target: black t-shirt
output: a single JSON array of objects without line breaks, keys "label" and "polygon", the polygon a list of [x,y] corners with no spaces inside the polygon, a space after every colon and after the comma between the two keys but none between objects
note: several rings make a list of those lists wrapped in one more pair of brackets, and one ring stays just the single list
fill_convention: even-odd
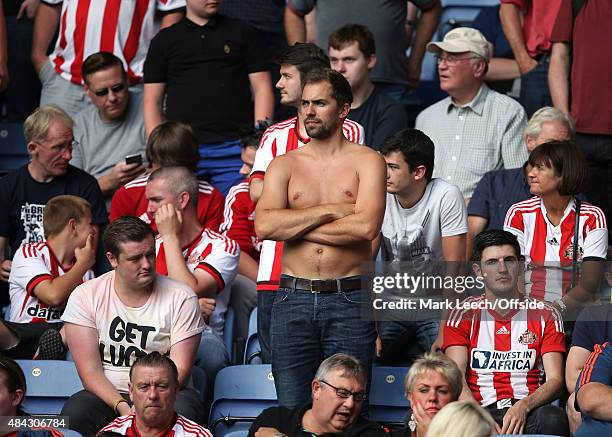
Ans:
[{"label": "black t-shirt", "polygon": [[[315,434],[305,431],[302,427],[302,419],[307,410],[311,409],[312,404],[308,404],[301,407],[292,409],[284,407],[271,407],[265,410],[259,415],[251,426],[248,436],[252,437],[259,428],[266,427],[272,427],[283,433],[293,437],[311,437]],[[324,435],[329,435],[349,437],[355,436],[376,437],[386,434],[383,428],[378,424],[367,420],[359,416],[355,423],[343,433],[329,434]]]},{"label": "black t-shirt", "polygon": [[599,305],[593,305],[582,310],[575,323],[572,335],[572,346],[578,346],[592,352],[595,344],[602,344],[612,340],[612,304],[607,303]]},{"label": "black t-shirt", "polygon": [[166,118],[190,124],[196,132],[200,143],[220,142],[239,138],[241,129],[253,126],[253,105],[248,74],[267,70],[263,45],[257,32],[243,21],[216,14],[205,26],[199,26],[186,18],[168,28],[161,30],[151,42],[144,67],[144,83],[166,83]]},{"label": "black t-shirt", "polygon": [[22,242],[35,242],[44,240],[43,223],[43,209],[48,200],[56,196],[69,194],[79,196],[89,201],[92,207],[92,223],[98,225],[108,224],[108,216],[101,192],[96,179],[87,173],[73,166],[69,165],[65,175],[56,177],[49,183],[41,183],[33,180],[26,165],[0,179],[0,227],[0,236],[7,237],[13,252],[19,247]]},{"label": "black t-shirt", "polygon": [[399,131],[408,127],[406,111],[403,106],[399,104],[386,94],[380,91],[375,88],[369,97],[360,107],[349,110],[348,118],[361,124],[365,131],[365,144],[376,150],[379,150],[384,141],[389,137]]}]

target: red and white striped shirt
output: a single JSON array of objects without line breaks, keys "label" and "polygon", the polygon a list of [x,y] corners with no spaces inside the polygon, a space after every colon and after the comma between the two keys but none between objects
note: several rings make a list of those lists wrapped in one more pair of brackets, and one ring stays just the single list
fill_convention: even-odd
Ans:
[{"label": "red and white striped shirt", "polygon": [[[559,313],[552,305],[527,297],[523,302],[535,305],[538,301],[545,309],[516,309],[503,316],[490,309],[455,309],[451,311],[444,329],[444,350],[452,346],[466,346],[468,353],[468,363],[466,371],[466,381],[474,397],[483,407],[504,399],[522,399],[533,393],[543,382],[544,372],[541,357],[548,352],[565,352],[563,322]],[[463,302],[469,306],[483,304],[487,299],[483,295],[468,298]]]},{"label": "red and white striped shirt", "polygon": [[[154,231],[157,232],[156,224],[149,217],[147,213],[146,185],[150,174],[146,173],[119,188],[113,196],[111,204],[110,217],[111,222],[122,216],[132,216],[137,217],[150,224]],[[201,224],[206,228],[217,232],[223,220],[224,197],[220,191],[207,182],[203,181],[199,181],[199,188],[197,212],[198,218]]]},{"label": "red and white striped shirt", "polygon": [[[288,152],[302,147],[310,141],[310,137],[301,137],[299,130],[298,117],[293,117],[268,128],[263,135],[257,152],[250,178],[255,179],[263,179],[269,165],[275,157],[283,155]],[[257,281],[257,290],[277,291],[282,267],[282,249],[283,243],[265,239],[262,244]],[[359,123],[345,118],[343,125],[343,134],[348,140],[359,144],[363,144],[365,136],[363,127]]]},{"label": "red and white striped shirt", "polygon": [[[63,311],[63,306],[57,307],[51,307],[39,300],[35,294],[35,289],[41,282],[54,279],[67,273],[70,269],[64,270],[56,256],[46,241],[37,243],[23,243],[14,256],[9,279],[10,307],[9,321],[20,323],[38,323],[43,322],[52,323],[61,322],[60,318]],[[93,272],[89,269],[83,277],[83,282],[93,278]]]},{"label": "red and white striped shirt", "polygon": [[165,12],[174,10],[185,6],[185,0],[132,0],[128,1],[114,0],[42,0],[50,5],[62,4],[59,33],[54,51],[49,58],[54,70],[65,79],[81,85],[82,79],[81,69],[84,60],[91,54],[102,51],[113,53],[122,60],[127,73],[130,84],[136,84],[142,80],[144,62],[151,40],[158,30],[158,26],[155,21],[155,15],[157,11]]},{"label": "red and white striped shirt", "polygon": [[[161,435],[161,437],[213,437],[209,430],[186,418],[178,414],[177,417],[171,428]],[[104,431],[115,432],[122,435],[130,437],[140,437],[134,413],[129,415],[118,417],[99,431]]]},{"label": "red and white striped shirt", "polygon": [[[516,235],[528,268],[525,273],[526,292],[529,296],[550,302],[560,299],[571,286],[571,266],[572,262],[575,218],[575,199],[571,198],[557,227],[549,221],[543,200],[537,196],[515,204],[509,209],[504,222],[504,229]],[[605,216],[601,209],[583,201],[580,210],[578,252],[576,260],[581,261],[593,258],[605,260],[608,246],[608,235]]]},{"label": "red and white striped shirt", "polygon": [[[211,275],[217,283],[217,293],[215,309],[210,319],[210,325],[214,332],[220,336],[223,336],[224,318],[228,308],[232,282],[236,276],[240,249],[236,242],[218,233],[208,229],[203,229],[201,233],[192,241],[182,248],[182,253],[188,269],[193,273],[197,269],[201,269]],[[156,272],[167,277],[168,271],[163,240],[159,234],[156,239]]]},{"label": "red and white striped shirt", "polygon": [[254,217],[255,204],[250,198],[248,181],[244,181],[231,188],[226,198],[224,214],[224,220],[220,228],[220,233],[236,241],[240,247],[241,253],[246,253],[252,257],[255,261],[259,260],[261,248],[261,242],[257,237],[254,227]]}]

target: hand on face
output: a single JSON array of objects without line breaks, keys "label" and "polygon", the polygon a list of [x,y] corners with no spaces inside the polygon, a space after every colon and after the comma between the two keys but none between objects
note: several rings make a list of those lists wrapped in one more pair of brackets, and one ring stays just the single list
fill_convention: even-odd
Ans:
[{"label": "hand on face", "polygon": [[159,233],[163,238],[169,236],[177,236],[179,235],[182,223],[182,216],[180,211],[176,210],[172,204],[165,204],[158,208],[155,214],[155,221]]},{"label": "hand on face", "polygon": [[96,248],[94,242],[95,237],[92,233],[87,238],[86,243],[84,247],[75,249],[75,253],[76,263],[80,263],[84,265],[88,269],[92,268],[95,263],[96,259]]}]

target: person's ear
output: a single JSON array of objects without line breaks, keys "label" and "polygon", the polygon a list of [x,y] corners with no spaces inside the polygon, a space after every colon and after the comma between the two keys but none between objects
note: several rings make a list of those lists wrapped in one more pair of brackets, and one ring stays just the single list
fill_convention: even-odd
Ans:
[{"label": "person's ear", "polygon": [[372,70],[375,66],[377,62],[377,59],[376,54],[372,54],[367,61],[367,64],[368,70]]},{"label": "person's ear", "polygon": [[16,389],[12,394],[11,404],[13,408],[17,408],[22,402],[24,397],[24,391],[21,389]]}]

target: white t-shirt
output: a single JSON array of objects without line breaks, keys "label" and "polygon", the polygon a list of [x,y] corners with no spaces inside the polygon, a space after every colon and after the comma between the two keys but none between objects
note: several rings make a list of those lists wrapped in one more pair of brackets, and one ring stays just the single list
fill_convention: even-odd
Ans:
[{"label": "white t-shirt", "polygon": [[413,207],[406,209],[402,207],[394,194],[387,193],[385,214],[382,227],[382,260],[387,261],[402,261],[411,262],[442,261],[442,237],[452,236],[467,233],[467,214],[463,196],[457,187],[440,179],[433,179],[427,186],[422,197]]},{"label": "white t-shirt", "polygon": [[96,329],[99,336],[99,348],[105,375],[119,392],[128,392],[129,369],[137,357],[157,350],[162,354],[168,353],[173,345],[187,338],[200,334],[205,327],[195,293],[183,283],[158,275],[149,300],[139,308],[128,307],[122,303],[116,293],[114,285],[115,272],[111,271],[76,288],[70,297],[62,318],[64,322]]}]

